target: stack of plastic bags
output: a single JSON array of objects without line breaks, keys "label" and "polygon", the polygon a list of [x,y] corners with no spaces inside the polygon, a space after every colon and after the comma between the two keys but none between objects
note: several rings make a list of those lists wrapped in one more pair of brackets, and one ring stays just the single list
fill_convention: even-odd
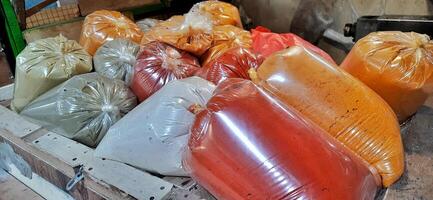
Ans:
[{"label": "stack of plastic bags", "polygon": [[433,42],[428,36],[412,32],[411,33],[395,32],[379,32],[370,34],[358,41],[341,65],[342,68],[363,82],[371,88],[377,93],[390,105],[397,115],[398,119],[402,122],[415,113],[433,91]]},{"label": "stack of plastic bags", "polygon": [[16,69],[14,91],[13,99],[11,104],[11,108],[19,113],[27,104],[40,95],[71,77],[75,75],[90,72],[92,69],[92,58],[76,41],[70,40],[60,35],[60,36],[38,40],[29,44],[16,58]]},{"label": "stack of plastic bags", "polygon": [[[403,148],[399,126],[394,110],[401,121],[412,115],[433,90],[433,43],[425,35],[398,32],[374,33],[359,41],[339,69],[326,52],[291,33],[277,34],[261,27],[249,31],[243,30],[237,8],[227,3],[216,1],[205,1],[195,5],[184,16],[174,16],[165,21],[147,20],[141,22],[143,30],[118,12],[98,11],[86,17],[80,42],[84,48],[62,37],[42,40],[29,45],[18,58],[17,75],[13,105],[18,111],[29,102],[21,114],[64,136],[96,148],[96,156],[125,163],[150,172],[166,176],[191,176],[218,198],[227,199],[373,199],[378,188],[382,186],[387,187],[399,179],[404,170]],[[94,55],[95,73],[71,76],[92,71],[91,58],[85,50]],[[141,103],[134,109],[137,97]]]}]

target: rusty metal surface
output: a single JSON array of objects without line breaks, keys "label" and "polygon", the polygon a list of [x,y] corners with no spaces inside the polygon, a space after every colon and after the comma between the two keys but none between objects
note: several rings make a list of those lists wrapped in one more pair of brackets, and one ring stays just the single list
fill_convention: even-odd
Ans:
[{"label": "rusty metal surface", "polygon": [[416,115],[402,129],[402,136],[405,152],[405,172],[398,182],[393,185],[389,188],[380,192],[376,200],[424,200],[433,199],[433,108],[425,106],[419,109]]}]

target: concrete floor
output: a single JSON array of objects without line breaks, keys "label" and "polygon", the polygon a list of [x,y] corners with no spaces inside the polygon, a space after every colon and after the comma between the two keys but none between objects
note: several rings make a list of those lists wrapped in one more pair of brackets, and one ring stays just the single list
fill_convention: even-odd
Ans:
[{"label": "concrete floor", "polygon": [[398,182],[394,184],[389,188],[381,191],[381,194],[375,199],[380,200],[428,200],[433,199],[433,107],[428,106],[424,106],[419,109],[417,113],[402,129],[402,136],[405,152],[405,172]]}]

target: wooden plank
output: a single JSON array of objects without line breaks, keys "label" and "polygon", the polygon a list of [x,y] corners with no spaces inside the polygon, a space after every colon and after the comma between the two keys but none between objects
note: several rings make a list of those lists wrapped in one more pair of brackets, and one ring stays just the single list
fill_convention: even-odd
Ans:
[{"label": "wooden plank", "polygon": [[[29,144],[5,130],[0,130],[0,142],[5,142],[11,145],[16,153],[22,157],[32,168],[32,171],[59,188],[64,189],[67,183],[75,174],[73,168],[57,158],[44,152],[37,148]],[[113,188],[108,185],[102,185],[89,177],[87,175],[83,181],[79,183],[68,193],[77,200],[91,200],[114,199],[130,199],[130,197],[122,192]]]},{"label": "wooden plank", "polygon": [[43,198],[28,187],[19,181],[8,173],[1,169],[0,170],[0,200],[22,200],[26,199],[39,200],[43,200]]},{"label": "wooden plank", "polygon": [[50,200],[74,200],[70,195],[60,189],[41,177],[37,174],[33,173],[31,179],[22,175],[18,169],[13,165],[10,165],[11,169],[12,170],[8,172],[14,177],[40,195],[43,199]]},{"label": "wooden plank", "polygon": [[16,113],[2,106],[0,106],[0,129],[4,129],[14,134],[18,137],[23,137],[41,128],[42,127],[33,123],[29,122],[22,117]]},{"label": "wooden plank", "polygon": [[55,133],[49,133],[33,141],[34,145],[46,152],[60,159],[71,166],[84,165],[84,171],[91,177],[104,183],[118,188],[128,194],[138,199],[148,200],[149,199],[161,199],[167,195],[171,190],[173,186],[171,183],[125,164],[113,161],[94,157],[93,154],[94,150],[84,145],[71,140]]},{"label": "wooden plank", "polygon": [[85,16],[95,11],[103,9],[110,10],[115,10],[122,11],[127,10],[133,8],[142,7],[148,5],[153,5],[158,4],[161,2],[158,0],[123,0],[120,4],[118,0],[91,0],[93,1],[85,0],[78,0],[78,3],[80,10],[82,16]]},{"label": "wooden plank", "polygon": [[61,34],[67,38],[78,42],[80,37],[83,22],[84,18],[77,18],[72,20],[60,23],[54,23],[49,25],[41,26],[23,31],[23,34],[26,41],[28,43],[41,39],[45,38],[59,36],[57,35]]}]

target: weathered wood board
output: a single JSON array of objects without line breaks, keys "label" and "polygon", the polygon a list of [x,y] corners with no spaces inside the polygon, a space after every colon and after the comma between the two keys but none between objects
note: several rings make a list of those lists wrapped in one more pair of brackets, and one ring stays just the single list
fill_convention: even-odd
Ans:
[{"label": "weathered wood board", "polygon": [[5,171],[1,169],[0,170],[0,200],[9,200],[24,199],[39,200],[43,200],[43,198],[35,192],[28,187],[22,183]]}]

